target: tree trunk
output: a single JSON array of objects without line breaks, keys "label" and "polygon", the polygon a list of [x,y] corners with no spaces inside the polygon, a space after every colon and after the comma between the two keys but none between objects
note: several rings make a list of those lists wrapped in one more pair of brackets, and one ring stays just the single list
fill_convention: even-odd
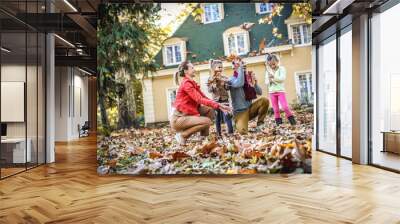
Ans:
[{"label": "tree trunk", "polygon": [[124,71],[123,76],[121,80],[123,84],[124,88],[120,96],[118,110],[119,115],[118,122],[118,129],[129,128],[131,128],[135,123],[136,116],[135,95],[134,97],[133,83],[129,75],[127,75]]},{"label": "tree trunk", "polygon": [[107,135],[110,133],[110,129],[105,103],[105,97],[104,90],[102,87],[104,86],[102,82],[102,80],[100,77],[96,80],[98,80],[98,85],[96,86],[100,87],[98,89],[98,103],[100,108],[101,124],[104,130],[104,134]]}]

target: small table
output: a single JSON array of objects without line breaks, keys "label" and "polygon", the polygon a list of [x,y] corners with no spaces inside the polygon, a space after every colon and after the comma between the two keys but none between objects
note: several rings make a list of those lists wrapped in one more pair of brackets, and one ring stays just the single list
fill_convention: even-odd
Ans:
[{"label": "small table", "polygon": [[400,131],[384,131],[380,132],[383,133],[383,148],[382,152],[389,152],[393,153],[400,154]]}]

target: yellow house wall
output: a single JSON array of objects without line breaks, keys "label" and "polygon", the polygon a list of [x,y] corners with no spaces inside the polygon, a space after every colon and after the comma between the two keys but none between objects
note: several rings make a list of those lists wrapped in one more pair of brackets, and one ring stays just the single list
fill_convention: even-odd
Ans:
[{"label": "yellow house wall", "polygon": [[[294,47],[293,50],[284,52],[279,54],[281,59],[281,65],[285,67],[287,71],[287,76],[285,82],[285,86],[288,102],[291,103],[297,100],[295,81],[295,72],[303,72],[307,71],[311,72],[311,46],[305,46],[303,47]],[[155,122],[161,122],[168,121],[167,100],[166,93],[168,88],[176,87],[173,81],[173,75],[171,74],[167,76],[154,77],[152,83],[153,87],[152,90],[154,102],[155,114]],[[256,75],[263,92],[263,96],[268,96],[267,86],[265,84],[265,64],[262,62],[256,64],[248,65],[248,70],[252,70]],[[233,72],[231,68],[225,68],[224,73],[226,76],[230,76]],[[195,79],[199,83],[200,80],[199,73],[197,73]]]}]

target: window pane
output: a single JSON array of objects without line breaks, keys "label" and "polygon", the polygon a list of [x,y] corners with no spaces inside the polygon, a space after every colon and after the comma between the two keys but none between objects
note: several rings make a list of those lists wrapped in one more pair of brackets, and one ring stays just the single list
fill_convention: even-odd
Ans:
[{"label": "window pane", "polygon": [[167,64],[172,64],[174,62],[173,59],[173,48],[171,47],[166,47],[167,53]]},{"label": "window pane", "polygon": [[27,36],[25,32],[3,32],[1,36],[1,46],[8,51],[1,51],[1,94],[1,103],[0,107],[2,116],[1,115],[2,132],[2,138],[5,138],[10,144],[0,144],[1,155],[0,162],[2,178],[25,170],[26,162],[30,163],[32,158],[31,143],[31,138],[26,138],[26,133],[27,125],[25,117],[26,104],[25,103],[26,79],[28,67],[27,66],[27,56],[30,52],[27,48]]},{"label": "window pane", "polygon": [[212,7],[212,20],[214,21],[218,21],[220,19],[219,16],[219,8],[218,4],[213,4]]},{"label": "window pane", "polygon": [[297,24],[296,26],[292,26],[293,40],[293,44],[301,44],[301,37],[300,28]]},{"label": "window pane", "polygon": [[303,100],[304,101],[302,102],[306,104],[309,98],[309,94],[308,89],[309,91],[309,85],[308,87],[309,81],[308,83],[307,77],[306,75],[302,75],[300,82],[301,84],[301,91]]},{"label": "window pane", "polygon": [[341,155],[351,158],[352,156],[352,35],[351,30],[340,37],[340,66],[341,70],[340,75],[340,109],[341,131]]},{"label": "window pane", "polygon": [[180,46],[178,45],[174,46],[175,48],[175,62],[177,63],[182,61]]},{"label": "window pane", "polygon": [[[371,20],[372,46],[371,62],[372,68],[371,81],[371,116],[372,150],[372,163],[397,170],[400,170],[400,133],[400,113],[399,109],[400,105],[400,74],[399,57],[400,45],[398,44],[399,34],[397,27],[400,20],[400,4],[398,4],[380,14],[374,15]],[[389,132],[396,131],[396,133],[388,133],[384,135],[382,132]]]},{"label": "window pane", "polygon": [[236,50],[235,37],[236,36],[232,35],[228,37],[228,41],[229,53],[232,54],[237,53]]},{"label": "window pane", "polygon": [[303,25],[303,38],[304,42],[302,43],[310,43],[311,41],[311,25]]},{"label": "window pane", "polygon": [[300,104],[312,104],[313,102],[312,84],[311,77],[311,73],[305,73],[303,74],[299,74],[296,76],[296,80],[298,99]]},{"label": "window pane", "polygon": [[318,66],[319,64],[318,77],[319,82],[318,89],[319,92],[318,95],[318,143],[319,149],[327,152],[336,153],[336,41],[332,39],[332,41],[320,46],[318,50]]},{"label": "window pane", "polygon": [[167,103],[168,101],[168,116],[170,116],[172,112],[172,110],[176,97],[176,89],[171,89],[173,90],[168,90]]},{"label": "window pane", "polygon": [[237,45],[238,49],[237,50],[238,54],[242,54],[245,53],[245,49],[244,34],[238,34],[237,37]]},{"label": "window pane", "polygon": [[208,22],[211,20],[211,9],[210,5],[206,4],[204,8],[205,17],[205,21]]},{"label": "window pane", "polygon": [[205,21],[208,22],[219,21],[220,19],[219,5],[217,4],[205,4],[204,9]]},{"label": "window pane", "polygon": [[259,11],[262,13],[267,12],[271,12],[272,8],[272,4],[270,3],[260,3],[259,8],[260,6]]}]

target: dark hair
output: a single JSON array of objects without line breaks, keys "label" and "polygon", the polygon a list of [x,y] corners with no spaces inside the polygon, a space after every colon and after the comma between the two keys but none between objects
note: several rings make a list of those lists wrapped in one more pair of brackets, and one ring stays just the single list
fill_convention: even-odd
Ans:
[{"label": "dark hair", "polygon": [[266,59],[268,62],[272,61],[273,60],[279,62],[279,61],[278,57],[274,54],[267,54]]},{"label": "dark hair", "polygon": [[179,77],[184,77],[185,75],[185,70],[188,70],[188,64],[192,63],[189,61],[185,61],[181,63],[178,68],[178,72],[176,72],[174,76],[175,84],[178,85],[179,85],[179,82],[178,81]]}]

